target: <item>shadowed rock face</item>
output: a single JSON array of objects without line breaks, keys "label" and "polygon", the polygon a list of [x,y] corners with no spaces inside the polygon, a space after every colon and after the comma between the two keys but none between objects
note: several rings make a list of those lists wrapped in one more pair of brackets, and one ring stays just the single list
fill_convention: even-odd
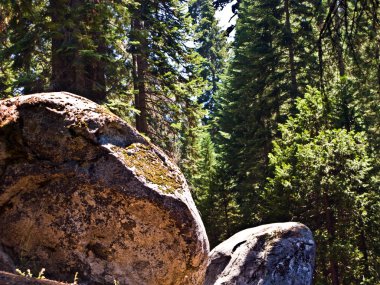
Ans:
[{"label": "shadowed rock face", "polygon": [[207,269],[206,278],[204,285],[308,285],[312,284],[312,279],[314,267],[315,253],[315,245],[311,231],[304,225],[297,223],[280,223],[260,226],[242,231],[236,234],[213,249],[209,256],[210,263]]},{"label": "shadowed rock face", "polygon": [[29,268],[38,272],[42,268],[46,268],[46,276],[54,279],[72,282],[75,272],[79,272],[79,279],[90,284],[112,284],[115,279],[121,284],[178,285],[202,284],[207,260],[208,243],[204,228],[182,174],[163,152],[148,142],[126,123],[89,100],[64,92],[29,95],[0,101],[0,270],[10,271],[10,268]]}]

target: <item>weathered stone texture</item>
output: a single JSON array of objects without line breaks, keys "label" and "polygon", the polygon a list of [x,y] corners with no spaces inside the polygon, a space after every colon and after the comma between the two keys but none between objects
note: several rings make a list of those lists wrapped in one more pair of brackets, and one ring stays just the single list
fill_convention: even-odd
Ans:
[{"label": "weathered stone texture", "polygon": [[210,263],[207,270],[206,279],[204,285],[307,285],[312,284],[312,279],[314,267],[315,251],[315,244],[310,230],[304,225],[297,223],[280,223],[260,226],[242,231],[236,234],[213,249],[210,255]]},{"label": "weathered stone texture", "polygon": [[208,243],[204,228],[182,174],[163,152],[151,144],[123,121],[89,100],[64,92],[29,95],[0,101],[0,245],[5,253],[3,263],[0,255],[0,270],[8,270],[13,267],[38,269],[46,267],[46,276],[56,280],[71,281],[76,271],[81,280],[94,284],[112,284],[115,279],[121,284],[177,285],[191,285],[202,284],[207,261]]}]

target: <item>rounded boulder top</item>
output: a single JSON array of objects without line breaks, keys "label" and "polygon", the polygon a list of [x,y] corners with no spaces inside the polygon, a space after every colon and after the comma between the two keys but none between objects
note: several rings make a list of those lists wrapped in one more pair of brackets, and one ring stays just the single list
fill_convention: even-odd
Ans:
[{"label": "rounded boulder top", "polygon": [[177,166],[158,148],[150,143],[132,127],[106,109],[84,98],[65,92],[58,92],[22,96],[0,101],[0,271],[15,268],[46,269],[46,276],[52,279],[72,282],[74,276],[77,272],[79,280],[89,284],[113,284],[116,280],[120,284],[194,285],[203,283],[209,247],[204,227],[190,194],[186,181]]},{"label": "rounded boulder top", "polygon": [[294,285],[312,285],[316,248],[312,233],[304,224],[292,222],[269,224],[247,229],[237,233],[217,246],[211,251],[204,285],[246,285],[269,284]]}]

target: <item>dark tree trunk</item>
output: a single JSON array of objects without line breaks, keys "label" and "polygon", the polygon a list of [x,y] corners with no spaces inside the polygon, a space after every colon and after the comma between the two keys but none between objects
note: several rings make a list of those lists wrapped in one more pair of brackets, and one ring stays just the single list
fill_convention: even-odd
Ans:
[{"label": "dark tree trunk", "polygon": [[343,0],[338,2],[338,13],[336,15],[336,24],[335,31],[334,40],[333,40],[336,47],[338,64],[339,73],[341,77],[345,76],[346,74],[346,68],[344,60],[344,56],[342,40],[342,21],[341,16],[342,12],[339,11],[339,9],[343,9],[344,12],[346,9],[345,1]]},{"label": "dark tree trunk", "polygon": [[337,37],[336,42],[337,53],[338,63],[339,75],[342,77],[346,75],[346,69],[344,61],[343,52],[343,48],[342,46],[340,33],[338,33],[336,37]]},{"label": "dark tree trunk", "polygon": [[[49,9],[52,22],[60,24],[58,30],[51,31],[52,49],[51,67],[52,65],[51,87],[52,91],[68,91],[85,97],[99,103],[104,101],[106,97],[105,62],[94,58],[89,59],[79,55],[80,46],[75,34],[81,34],[82,31],[67,26],[66,22],[74,17],[74,12],[77,12],[80,5],[83,5],[82,1],[74,0],[50,0],[50,5]],[[92,39],[97,46],[96,52],[100,54],[105,54],[106,48],[101,36],[96,32],[92,34]],[[67,46],[73,47],[67,50]]]},{"label": "dark tree trunk", "polygon": [[72,66],[75,55],[72,51],[65,51],[63,47],[72,41],[73,41],[72,31],[66,27],[65,23],[69,15],[65,15],[65,7],[71,5],[70,1],[64,0],[50,0],[50,15],[53,23],[59,23],[59,29],[51,31],[52,37],[52,44],[51,48],[52,53],[51,64],[52,68],[51,87],[53,91],[63,91],[76,92],[76,70]]},{"label": "dark tree trunk", "polygon": [[367,244],[367,240],[364,227],[365,227],[362,219],[359,219],[359,230],[360,234],[359,235],[359,239],[358,243],[359,245],[359,249],[363,255],[364,263],[364,276],[368,278],[369,276],[370,278],[369,263],[368,248]]},{"label": "dark tree trunk", "polygon": [[[100,60],[96,60],[92,59],[91,61],[86,63],[86,66],[84,71],[85,75],[85,85],[84,96],[96,102],[103,102],[106,98],[106,80],[105,73],[106,65],[104,61]],[[92,36],[93,37],[93,41],[98,43],[98,46],[96,52],[103,55],[106,54],[107,50],[106,45],[103,38],[99,32],[95,32]]]},{"label": "dark tree trunk", "polygon": [[318,64],[319,70],[320,90],[324,93],[325,88],[324,87],[324,80],[323,75],[324,77],[323,57],[323,54],[322,39],[320,38],[317,43],[318,49]]},{"label": "dark tree trunk", "polygon": [[133,75],[135,92],[135,107],[140,113],[135,115],[136,123],[136,129],[143,133],[148,134],[147,111],[147,95],[146,76],[148,68],[147,53],[148,48],[147,41],[144,31],[146,27],[144,26],[144,22],[141,18],[142,14],[141,6],[139,10],[134,10],[134,17],[132,21],[132,33],[134,40],[138,40],[139,44],[134,50],[133,59]]},{"label": "dark tree trunk", "polygon": [[[138,71],[137,58],[137,54],[133,54],[132,56],[133,66],[132,73],[134,92],[134,104],[136,109],[139,110],[140,110],[139,95],[139,91],[138,93],[139,88],[138,81]],[[135,117],[136,125],[136,129],[139,130],[140,128],[140,124],[138,114],[136,114]],[[133,22],[132,24],[132,30],[134,27]]]},{"label": "dark tree trunk", "polygon": [[377,81],[378,87],[377,85],[378,89],[377,89],[379,96],[380,94],[380,48],[378,47],[377,46],[375,54],[377,62]]},{"label": "dark tree trunk", "polygon": [[139,101],[138,99],[139,104],[138,108],[140,112],[137,117],[138,130],[143,133],[148,134],[147,113],[147,107],[146,103],[147,99],[146,82],[146,76],[147,64],[146,59],[144,55],[138,55],[137,57],[138,73],[138,91]]},{"label": "dark tree trunk", "polygon": [[[379,96],[380,94],[380,44],[379,40],[376,39],[376,36],[372,36],[371,40],[375,42],[376,45],[375,50],[375,60],[377,67],[377,85],[378,83],[377,89]],[[377,0],[372,2],[373,17],[372,21],[373,35],[375,35],[378,33],[379,19],[377,12],[378,14],[379,5],[379,1]]]},{"label": "dark tree trunk", "polygon": [[[336,232],[335,231],[335,219],[333,211],[331,208],[331,204],[330,204],[328,195],[326,190],[325,189],[323,198],[324,204],[324,210],[326,217],[326,226],[328,234],[328,242],[330,249],[330,251],[333,246],[335,239]],[[339,269],[338,264],[333,252],[329,253],[329,270],[331,275],[332,285],[338,285],[340,284],[339,275]]]},{"label": "dark tree trunk", "polygon": [[295,63],[294,46],[293,44],[294,42],[292,31],[291,29],[290,16],[289,0],[285,0],[284,2],[284,6],[286,19],[285,24],[286,36],[288,40],[289,65],[290,69],[291,83],[291,97],[293,100],[293,105],[295,104],[294,99],[298,96],[297,75]]}]

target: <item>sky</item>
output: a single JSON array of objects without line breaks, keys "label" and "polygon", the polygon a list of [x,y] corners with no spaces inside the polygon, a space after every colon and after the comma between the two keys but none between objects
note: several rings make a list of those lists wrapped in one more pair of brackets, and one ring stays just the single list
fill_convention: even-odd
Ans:
[{"label": "sky", "polygon": [[[223,10],[217,10],[215,15],[216,17],[219,21],[219,26],[223,28],[227,28],[231,23],[228,22],[233,15],[231,7],[232,7],[233,3],[231,3],[226,6],[225,6]],[[232,20],[233,24],[235,22],[235,18],[236,18],[235,16]]]},{"label": "sky", "polygon": [[[236,20],[237,17],[231,18],[233,16],[232,10],[231,8],[235,1],[226,6],[223,10],[217,10],[215,15],[217,19],[219,22],[219,26],[224,30],[226,30],[230,25],[235,24]],[[230,35],[230,39],[233,38],[234,34],[234,32]]]}]

